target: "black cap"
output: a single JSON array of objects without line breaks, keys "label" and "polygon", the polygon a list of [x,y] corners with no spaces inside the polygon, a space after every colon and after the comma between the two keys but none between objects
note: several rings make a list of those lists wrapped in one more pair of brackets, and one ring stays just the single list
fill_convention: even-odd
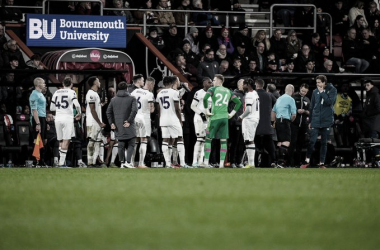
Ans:
[{"label": "black cap", "polygon": [[246,48],[246,46],[244,42],[239,42],[237,45],[237,47]]},{"label": "black cap", "polygon": [[239,31],[240,30],[248,29],[248,26],[244,23],[240,23],[239,27]]},{"label": "black cap", "polygon": [[268,60],[268,65],[277,65],[276,61],[274,60],[270,60],[269,62]]}]

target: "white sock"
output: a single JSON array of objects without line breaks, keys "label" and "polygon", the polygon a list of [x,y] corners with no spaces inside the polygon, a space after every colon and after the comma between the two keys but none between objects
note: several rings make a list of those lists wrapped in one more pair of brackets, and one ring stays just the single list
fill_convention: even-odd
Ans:
[{"label": "white sock", "polygon": [[166,164],[166,167],[169,167],[171,164],[170,158],[169,151],[168,143],[166,142],[162,142],[162,150]]},{"label": "white sock", "polygon": [[54,157],[54,163],[57,164],[58,164],[59,160],[58,157]]},{"label": "white sock", "polygon": [[178,151],[177,151],[179,155],[180,161],[180,165],[183,166],[186,164],[185,161],[185,150],[184,146],[183,141],[179,141],[181,142],[177,142],[177,145]]},{"label": "white sock", "polygon": [[254,166],[255,152],[255,144],[248,144],[246,148],[247,155],[248,159],[248,165],[253,166]]},{"label": "white sock", "polygon": [[168,145],[168,152],[170,161],[172,164],[172,145]]},{"label": "white sock", "polygon": [[59,152],[60,157],[59,161],[59,165],[61,166],[65,164],[66,157],[67,153],[67,150],[60,149]]},{"label": "white sock", "polygon": [[308,163],[310,162],[310,158],[306,158],[305,160],[307,164]]},{"label": "white sock", "polygon": [[204,162],[204,146],[205,144],[203,139],[201,142],[200,149],[200,153],[198,163],[200,163]]},{"label": "white sock", "polygon": [[89,165],[93,165],[94,164],[93,162],[94,150],[95,142],[92,140],[90,140],[87,146],[87,161]]},{"label": "white sock", "polygon": [[201,143],[198,138],[197,140],[194,147],[193,160],[193,165],[197,164],[198,162],[199,164],[198,160],[200,152],[201,144]]},{"label": "white sock", "polygon": [[79,159],[77,162],[78,165],[82,163],[82,159]]},{"label": "white sock", "polygon": [[100,141],[96,141],[94,144],[94,149],[93,160],[92,164],[94,164],[95,165],[97,161],[97,159],[99,155],[100,147],[100,143],[101,143]]},{"label": "white sock", "polygon": [[112,163],[114,163],[117,155],[118,155],[118,144],[115,144],[112,149],[111,162]]},{"label": "white sock", "polygon": [[[173,144],[172,151],[172,157],[173,161],[172,161],[174,165],[177,165],[178,163],[178,150],[177,146],[174,146]],[[177,144],[178,146],[178,143]]]},{"label": "white sock", "polygon": [[99,157],[101,162],[104,162],[104,151],[105,151],[104,147],[104,143],[102,141],[100,144],[99,153]]},{"label": "white sock", "polygon": [[219,168],[224,168],[224,164],[225,160],[220,160],[220,163]]},{"label": "white sock", "polygon": [[141,142],[139,152],[139,166],[144,166],[144,160],[146,155],[147,147],[147,143],[148,142],[145,141]]}]

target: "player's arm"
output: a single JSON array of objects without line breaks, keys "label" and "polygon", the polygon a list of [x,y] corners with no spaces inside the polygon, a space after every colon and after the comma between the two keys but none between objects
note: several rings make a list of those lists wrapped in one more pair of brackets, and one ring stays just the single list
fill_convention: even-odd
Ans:
[{"label": "player's arm", "polygon": [[179,120],[182,125],[181,113],[180,106],[180,102],[178,101],[174,101],[175,110],[177,117]]},{"label": "player's arm", "polygon": [[194,97],[194,99],[192,101],[191,105],[191,109],[196,113],[201,116],[201,117],[204,122],[207,121],[206,115],[201,111],[198,107],[199,100]]},{"label": "player's arm", "polygon": [[56,98],[55,97],[55,93],[52,98],[52,100],[50,106],[50,110],[53,114],[55,117],[56,110],[56,106],[55,102]]},{"label": "player's arm", "polygon": [[232,99],[231,99],[235,104],[234,109],[228,114],[228,118],[230,119],[234,116],[241,106],[242,104],[240,100],[237,96],[233,95],[232,94]]},{"label": "player's arm", "polygon": [[128,117],[126,122],[131,123],[134,121],[138,110],[137,107],[137,102],[136,98],[133,98],[132,101],[131,112],[129,117]]},{"label": "player's arm", "polygon": [[241,120],[248,116],[248,115],[252,113],[252,104],[247,104],[245,108],[245,110],[243,114],[238,117],[241,119]]},{"label": "player's arm", "polygon": [[77,98],[73,99],[73,103],[77,111],[77,113],[75,117],[75,120],[79,120],[81,117],[81,108],[79,103],[77,99],[75,99]]},{"label": "player's arm", "polygon": [[105,124],[101,122],[96,112],[95,107],[95,103],[89,103],[90,111],[93,118],[99,125],[100,127],[104,127],[105,125]]},{"label": "player's arm", "polygon": [[293,122],[296,118],[297,112],[297,108],[295,102],[294,98],[293,100],[292,98],[291,109],[291,115],[292,113],[291,118],[291,122]]},{"label": "player's arm", "polygon": [[210,111],[208,105],[208,99],[212,96],[212,92],[213,93],[211,89],[208,90],[210,91],[207,91],[203,99],[203,105],[205,109],[205,113],[207,116],[211,116],[213,115]]}]

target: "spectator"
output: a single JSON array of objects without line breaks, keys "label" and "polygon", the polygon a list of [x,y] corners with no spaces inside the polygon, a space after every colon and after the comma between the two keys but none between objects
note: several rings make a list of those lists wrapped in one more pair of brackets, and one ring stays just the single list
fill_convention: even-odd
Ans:
[{"label": "spectator", "polygon": [[240,44],[244,43],[246,47],[246,51],[248,54],[252,52],[253,48],[253,46],[251,42],[251,38],[249,36],[249,30],[248,26],[244,23],[241,23],[239,26],[239,30],[235,32],[233,36],[232,35],[232,40],[233,44]]},{"label": "spectator", "polygon": [[91,3],[92,5],[91,9],[92,11],[92,15],[100,15],[101,13],[101,6],[103,9],[103,15],[107,15],[109,14],[105,12],[104,9],[104,8],[108,7],[106,5],[106,0],[101,0],[101,3],[97,2],[93,2]]},{"label": "spectator", "polygon": [[305,70],[303,71],[299,71],[302,72],[306,72],[304,73],[310,74],[315,73],[315,65],[314,61],[308,60],[305,63]]},{"label": "spectator", "polygon": [[326,45],[325,43],[321,42],[320,43],[321,37],[319,34],[320,33],[313,33],[311,37],[311,42],[309,44],[310,49],[310,53],[312,54],[317,58],[320,53],[321,53],[323,49]]},{"label": "spectator", "polygon": [[271,43],[270,50],[268,51],[275,53],[276,58],[279,62],[280,66],[286,64],[286,59],[287,57],[286,52],[287,46],[286,41],[283,37],[282,39],[282,33],[281,29],[276,29],[273,34],[273,35],[270,39],[270,45]]},{"label": "spectator", "polygon": [[165,48],[165,44],[163,39],[161,35],[158,35],[158,32],[157,27],[153,26],[152,25],[149,29],[149,36],[148,34],[147,38],[157,49],[161,51]]},{"label": "spectator", "polygon": [[378,45],[380,45],[380,17],[379,19],[375,19],[374,21],[373,28],[371,28],[371,31],[373,35],[376,39]]},{"label": "spectator", "polygon": [[178,34],[178,32],[176,24],[170,24],[168,31],[164,31],[163,38],[164,43],[165,47],[165,54],[167,55],[170,51],[179,49],[182,43],[182,39]]},{"label": "spectator", "polygon": [[[175,19],[172,13],[173,12],[166,12],[168,11],[162,12],[163,11],[158,11],[157,13],[158,19],[160,24],[168,24],[175,23]],[[168,6],[168,0],[159,0],[158,4],[156,8],[156,9],[161,10],[167,10],[171,9]]]},{"label": "spectator", "polygon": [[[286,6],[282,7],[280,8],[282,9],[276,9],[277,13],[276,13],[278,18],[279,18],[284,25],[284,27],[288,27],[292,26],[291,22],[291,18],[294,16],[295,12],[295,6]],[[282,0],[280,1],[275,1],[275,3],[287,4],[292,5],[290,4],[295,4],[299,3],[295,0]]]},{"label": "spectator", "polygon": [[[368,25],[365,24],[365,20],[363,16],[361,15],[357,15],[355,21],[355,23],[350,27],[355,29],[358,35],[359,34],[361,34],[365,27],[366,28]],[[358,40],[362,39],[361,38],[361,36],[359,35],[357,37]]]},{"label": "spectator", "polygon": [[360,1],[356,1],[352,8],[349,11],[348,17],[349,19],[349,25],[352,26],[355,24],[356,17],[359,15],[363,16],[364,20],[364,25],[362,26],[367,27],[368,25],[368,23],[365,17],[364,8],[364,2],[359,0]]},{"label": "spectator", "polygon": [[275,84],[273,83],[268,83],[266,91],[272,95],[273,95],[273,97],[277,100],[280,96],[279,91],[277,91],[277,88]]},{"label": "spectator", "polygon": [[[371,80],[366,80],[364,81],[366,92],[366,99],[363,110],[362,115],[362,127],[365,138],[379,138],[380,128],[380,101],[379,90],[374,84]],[[378,155],[380,153],[378,149],[375,150],[375,155]]]},{"label": "spectator", "polygon": [[[319,65],[319,68],[317,68],[317,71],[321,72],[330,73],[335,73],[344,72],[344,69],[339,67],[334,56],[330,51],[328,47],[324,47],[321,54],[316,58],[318,62],[317,65]],[[326,66],[328,66],[329,67],[327,71],[325,70],[327,69]],[[326,64],[326,60],[327,62],[329,60],[330,62]],[[331,67],[330,65],[331,63]]]},{"label": "spectator", "polygon": [[[110,104],[107,109],[107,116],[111,129],[115,130],[115,135],[118,142],[118,153],[120,160],[121,164],[121,168],[134,168],[134,164],[131,160],[135,144],[136,134],[135,122],[134,122],[137,111],[137,104],[136,99],[129,94],[127,90],[127,82],[120,82],[118,85],[118,91],[116,97],[111,100]],[[125,160],[125,148],[127,151],[127,155]]]},{"label": "spectator", "polygon": [[197,86],[198,78],[197,80],[198,75],[197,68],[195,68],[192,64],[188,64],[187,65],[186,60],[182,54],[179,54],[176,58],[176,67],[181,74],[194,86]]},{"label": "spectator", "polygon": [[146,15],[146,20],[147,24],[158,23],[158,18],[157,13],[153,11],[152,5],[152,1],[150,0],[144,0],[143,2],[139,2],[142,4],[139,7],[139,8],[144,9],[150,9],[147,11],[136,11],[135,10],[134,15],[136,22],[140,24],[144,22],[144,12]]},{"label": "spectator", "polygon": [[243,42],[241,43],[236,45],[236,49],[232,57],[235,58],[239,58],[241,62],[241,65],[243,74],[248,72],[249,66],[249,59],[251,56],[246,50],[247,45]]},{"label": "spectator", "polygon": [[219,47],[219,45],[216,37],[213,33],[213,30],[211,26],[207,26],[203,32],[199,34],[199,46],[202,47],[203,47],[204,44],[209,44],[214,51],[217,51]]},{"label": "spectator", "polygon": [[1,52],[3,51],[4,47],[3,47],[7,42],[7,40],[5,34],[4,24],[2,23],[0,23],[0,69],[2,66],[1,62],[2,62]]},{"label": "spectator", "polygon": [[90,2],[79,2],[81,3],[77,4],[76,9],[76,14],[81,15],[91,15],[92,13],[92,7]]},{"label": "spectator", "polygon": [[[302,7],[297,7],[294,15],[294,26],[297,27],[313,27],[314,25],[314,8],[311,6],[306,6]],[[311,35],[311,30],[299,30],[297,31],[301,32],[300,37],[304,40]],[[311,0],[306,0],[302,3],[305,4],[311,4]]]},{"label": "spectator", "polygon": [[257,68],[257,63],[255,59],[251,58],[250,57],[249,64],[249,73],[250,75],[254,74],[258,74],[259,72],[259,70]]},{"label": "spectator", "polygon": [[302,47],[302,48],[301,52],[299,52],[297,57],[295,60],[295,71],[298,72],[304,72],[305,70],[305,66],[307,61],[310,61],[314,63],[312,64],[315,64],[316,63],[316,59],[314,55],[310,53],[310,46],[306,44],[305,43]]},{"label": "spectator", "polygon": [[261,72],[265,72],[264,71],[266,68],[267,64],[267,60],[265,51],[265,47],[263,43],[259,43],[256,48],[256,53],[253,54],[253,57],[258,64],[257,67],[258,65],[257,69]]},{"label": "spectator", "polygon": [[137,74],[135,75],[134,75],[132,80],[133,82],[133,84],[129,86],[128,86],[127,90],[130,94],[131,93],[136,89],[142,88],[144,85],[144,78],[142,74]]},{"label": "spectator", "polygon": [[1,7],[1,20],[8,21],[19,21],[21,20],[23,16],[21,10],[17,8],[8,8],[5,6],[13,6],[14,4],[14,0],[5,0],[5,5],[2,9]]},{"label": "spectator", "polygon": [[196,54],[199,54],[200,50],[199,49],[198,30],[196,27],[192,26],[189,31],[189,33],[187,33],[184,39],[189,41],[191,46],[191,50]]},{"label": "spectator", "polygon": [[191,45],[189,41],[188,40],[184,40],[182,43],[182,48],[183,54],[188,64],[192,64],[193,66],[198,67],[200,61],[198,57],[191,49]]},{"label": "spectator", "polygon": [[6,69],[11,69],[13,70],[20,69],[19,64],[19,60],[17,56],[11,56],[9,59],[9,65],[7,65],[3,68]]},{"label": "spectator", "polygon": [[[194,23],[191,19],[191,13],[189,12],[174,12],[174,16],[176,24],[179,25],[185,25],[186,23],[186,15],[187,17],[187,24],[189,25],[193,25]],[[181,5],[176,9],[179,10],[191,10],[190,4],[190,0],[181,0]]]},{"label": "spectator", "polygon": [[231,40],[229,36],[229,32],[228,28],[225,27],[221,29],[221,36],[220,36],[217,38],[219,46],[221,44],[222,44],[226,45],[227,53],[230,55],[232,55],[234,51],[234,47]]},{"label": "spectator", "polygon": [[298,52],[301,50],[302,44],[302,40],[298,39],[297,36],[296,32],[294,30],[290,30],[288,33],[286,40],[287,44],[286,51],[287,58],[291,58],[294,59],[298,56]]},{"label": "spectator", "polygon": [[330,32],[330,23],[331,21],[329,16],[327,15],[321,14],[323,11],[321,7],[318,7],[317,10],[317,24],[316,22],[317,28],[317,33],[319,34],[321,42],[324,43],[326,43],[326,34],[329,34]]},{"label": "spectator", "polygon": [[379,10],[377,5],[375,1],[371,1],[369,4],[369,8],[365,10],[365,16],[368,22],[369,26],[369,28],[373,28],[374,21],[377,19],[380,19],[380,10]]},{"label": "spectator", "polygon": [[203,8],[203,4],[201,0],[193,0],[193,10],[199,11],[200,12],[191,13],[193,14],[192,21],[197,25],[205,26],[210,25],[214,25],[216,26],[220,24],[218,20],[213,16],[209,13],[204,9]]},{"label": "spectator", "polygon": [[363,58],[363,45],[359,43],[356,39],[356,35],[357,35],[356,31],[354,28],[350,28],[347,33],[347,37],[343,40],[342,48],[345,61],[346,64],[351,64],[355,66],[355,73],[362,73],[367,70],[369,66],[369,62],[364,59]]},{"label": "spectator", "polygon": [[362,35],[362,42],[364,47],[363,50],[363,58],[370,63],[370,65],[368,69],[369,72],[373,73],[377,73],[380,66],[379,63],[379,58],[380,60],[379,53],[378,48],[379,48],[375,37],[371,35],[370,34],[370,30],[367,28],[363,30]]},{"label": "spectator", "polygon": [[253,39],[253,46],[256,47],[257,47],[259,43],[263,43],[264,44],[264,48],[265,52],[269,51],[271,46],[270,41],[266,36],[266,34],[265,30],[258,30],[254,38]]},{"label": "spectator", "polygon": [[304,147],[306,135],[308,132],[308,123],[309,115],[310,99],[306,96],[309,90],[309,85],[304,83],[300,86],[299,91],[292,96],[295,101],[297,112],[295,120],[291,124],[291,139],[289,149],[289,158],[290,166],[293,167],[297,166],[297,167],[301,164],[301,160],[302,150]]},{"label": "spectator", "polygon": [[236,77],[239,76],[241,76],[246,73],[243,69],[242,66],[242,61],[240,57],[238,56],[233,59],[233,64],[231,68],[231,74]]},{"label": "spectator", "polygon": [[219,63],[224,60],[228,61],[230,64],[232,61],[230,57],[227,53],[227,50],[226,45],[222,44],[221,45],[220,43],[219,48],[216,52],[216,61]]},{"label": "spectator", "polygon": [[209,77],[210,79],[214,79],[215,74],[218,74],[219,68],[219,64],[218,62],[214,60],[214,51],[211,49],[210,49],[206,51],[206,56],[204,61],[199,64],[198,69],[198,79],[202,79],[205,77]]},{"label": "spectator", "polygon": [[294,60],[290,59],[287,59],[286,63],[286,67],[284,72],[289,73],[293,73],[295,65],[294,64]]},{"label": "spectator", "polygon": [[286,164],[286,159],[288,159],[288,149],[290,145],[291,137],[291,123],[295,120],[297,112],[295,100],[291,97],[294,92],[294,85],[288,84],[285,88],[285,94],[278,98],[272,110],[272,121],[275,121],[276,126],[275,127],[277,135],[278,141],[277,145],[279,149],[278,165],[274,167],[279,168],[283,168]]},{"label": "spectator", "polygon": [[[130,11],[128,10],[113,10],[108,13],[109,15],[118,16],[125,16],[126,18],[126,23],[134,23],[134,19]],[[123,4],[123,0],[113,0],[113,8],[115,8],[119,9],[124,8]],[[129,7],[129,3],[127,6],[124,7],[128,8]],[[127,1],[126,3],[128,3]]]},{"label": "spectator", "polygon": [[218,73],[224,76],[230,76],[231,74],[229,68],[229,61],[225,60],[222,60],[220,63],[219,69]]},{"label": "spectator", "polygon": [[304,162],[301,166],[301,168],[306,168],[310,166],[310,158],[314,150],[314,146],[317,140],[318,135],[321,134],[321,139],[320,160],[318,164],[319,168],[325,168],[325,161],[327,150],[327,144],[328,138],[330,134],[330,129],[334,122],[334,109],[333,107],[337,97],[337,90],[331,83],[327,83],[327,79],[325,75],[320,75],[316,77],[317,88],[313,92],[309,112],[310,110],[310,123],[309,128],[311,129],[310,134],[310,140],[306,155],[306,158]]},{"label": "spectator", "polygon": [[31,58],[31,60],[27,61],[27,63],[26,64],[29,69],[36,69],[41,70],[46,69],[42,63],[41,60],[41,56],[38,54],[34,54]]},{"label": "spectator", "polygon": [[270,74],[275,73],[281,72],[278,68],[278,63],[274,60],[269,60],[267,63],[266,73]]},{"label": "spectator", "polygon": [[347,7],[343,5],[343,1],[341,0],[337,0],[331,12],[331,16],[333,17],[333,34],[338,34],[342,36],[344,36],[349,26],[348,12]]},{"label": "spectator", "polygon": [[10,61],[10,59],[12,56],[16,56],[18,59],[19,63],[19,67],[24,69],[26,66],[23,56],[20,50],[17,45],[17,43],[15,40],[11,39],[7,42],[7,50],[4,50],[2,55],[3,57],[3,61],[4,65],[9,65]]}]

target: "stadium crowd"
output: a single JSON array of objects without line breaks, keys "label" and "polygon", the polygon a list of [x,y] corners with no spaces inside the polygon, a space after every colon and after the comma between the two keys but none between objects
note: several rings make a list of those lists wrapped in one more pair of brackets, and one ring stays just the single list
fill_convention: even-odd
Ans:
[{"label": "stadium crowd", "polygon": [[[301,166],[302,150],[305,146],[311,118],[308,113],[312,97],[310,90],[314,90],[315,81],[295,83],[292,89],[286,79],[266,82],[257,77],[258,73],[269,75],[281,72],[318,73],[339,73],[345,71],[344,65],[353,65],[353,73],[378,73],[379,65],[380,27],[380,12],[376,1],[315,1],[311,0],[265,1],[271,3],[308,3],[317,5],[317,13],[327,12],[332,15],[333,21],[321,14],[317,17],[317,33],[301,29],[312,25],[313,9],[309,7],[283,7],[276,9],[277,22],[287,27],[296,27],[285,33],[282,29],[274,29],[273,36],[269,37],[266,30],[258,30],[253,38],[249,27],[242,21],[236,31],[225,27],[211,13],[159,12],[158,9],[242,11],[238,0],[212,1],[190,0],[174,1],[102,1],[103,7],[121,8],[125,7],[151,9],[147,13],[148,23],[166,25],[166,27],[151,26],[146,38],[161,51],[193,86],[192,92],[186,92],[176,77],[165,77],[161,86],[155,85],[155,78],[136,75],[131,83],[121,84],[117,90],[109,87],[107,100],[100,100],[97,96],[100,85],[99,78],[89,77],[88,89],[93,91],[93,98],[75,109],[83,118],[73,122],[75,137],[73,141],[76,161],[72,165],[85,166],[80,151],[85,144],[87,148],[87,162],[89,166],[114,167],[119,144],[116,140],[118,136],[112,132],[112,121],[107,110],[114,97],[121,91],[127,89],[132,96],[143,89],[144,95],[152,96],[147,105],[153,125],[150,130],[144,127],[147,114],[128,122],[137,126],[131,130],[143,129],[144,133],[133,135],[139,139],[132,142],[127,137],[122,146],[129,148],[127,156],[119,157],[123,167],[133,167],[134,157],[139,147],[139,158],[144,158],[148,150],[148,140],[154,133],[158,144],[167,145],[162,148],[167,166],[224,166],[223,152],[228,148],[228,159],[232,166],[244,167],[243,154],[246,148],[253,149],[255,144],[260,156],[246,166]],[[34,74],[17,74],[10,72],[1,76],[0,99],[8,144],[18,143],[14,125],[19,119],[32,121],[31,131],[37,132],[36,125],[42,121],[34,118],[33,113],[36,108],[31,107],[30,96],[37,88],[35,83],[48,82],[40,56],[36,54],[26,62],[15,39],[6,41],[3,22],[0,26],[0,69],[32,69]],[[377,127],[380,117],[380,104],[378,89],[371,80],[365,82],[368,97],[362,111],[362,126],[358,130],[352,111],[362,104],[348,82],[334,82],[334,78],[328,78],[326,84],[332,82],[337,91],[332,124],[333,136],[339,147],[353,147],[361,133],[364,137],[377,138],[380,131]],[[254,139],[245,139],[242,132],[246,105],[232,105],[227,97],[229,115],[237,107],[236,114],[231,116],[227,124],[229,128],[229,146],[224,145],[223,138],[207,138],[205,124],[212,112],[207,116],[208,108],[195,107],[194,100],[201,104],[208,90],[219,81],[231,91],[231,101],[235,96],[244,104],[247,92],[256,91],[259,98],[260,117]],[[46,119],[46,132],[45,143],[48,154],[38,165],[66,166],[60,159],[67,153],[68,147],[60,144],[57,135],[51,106],[56,100],[48,88],[39,86],[40,92],[46,100],[44,105],[47,112],[40,117]],[[169,102],[162,102],[158,96],[160,92],[169,86],[179,90],[171,94],[176,108],[173,113],[182,125],[180,139],[175,141],[164,137],[160,127],[158,116]],[[276,134],[273,123],[282,117],[272,116],[272,109],[277,116],[276,101],[280,98],[280,92],[292,97],[296,108],[289,112],[292,116],[283,119],[291,121],[286,126],[290,136],[285,138]],[[61,14],[98,15],[100,8],[98,3],[72,1],[54,4],[51,13]],[[18,21],[22,19],[21,11],[16,8],[6,8],[6,5],[30,5],[30,1],[5,0],[1,8],[1,20],[6,21]],[[342,40],[342,58],[335,58],[326,44],[331,21],[334,35]],[[134,24],[142,23],[142,11],[113,10],[106,11],[104,15],[122,15],[127,17],[127,23]],[[92,124],[98,124],[100,128],[90,133],[84,120],[88,121],[90,116]],[[184,24],[184,15],[188,16],[190,29],[185,36],[185,30],[178,26]],[[210,163],[202,161],[205,143],[208,148]],[[145,167],[144,161],[140,159],[138,166]],[[196,98],[203,89],[203,98]],[[139,117],[139,108],[133,111]],[[322,141],[329,141],[326,134]],[[280,142],[276,150],[274,142]],[[91,138],[88,144],[85,137]],[[149,104],[158,101],[156,105]],[[247,79],[254,79],[253,83]]]}]

